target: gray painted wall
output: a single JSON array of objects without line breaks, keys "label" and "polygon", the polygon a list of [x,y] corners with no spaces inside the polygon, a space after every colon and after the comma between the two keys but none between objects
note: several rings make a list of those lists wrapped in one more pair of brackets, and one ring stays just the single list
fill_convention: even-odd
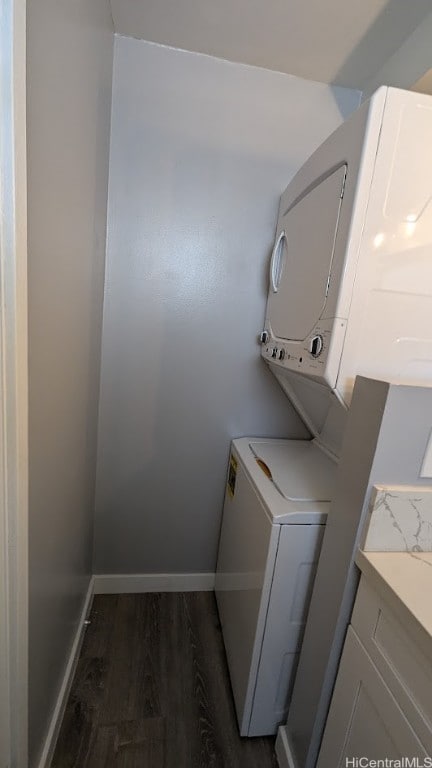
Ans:
[{"label": "gray painted wall", "polygon": [[28,56],[28,264],[29,296],[29,392],[30,638],[29,726],[30,730],[30,766],[36,766],[55,703],[89,583],[91,569],[97,411],[105,249],[113,38],[112,26],[108,0],[40,0],[27,4]]},{"label": "gray painted wall", "polygon": [[230,438],[243,435],[300,437],[306,434],[290,405],[260,358],[256,337],[262,326],[267,288],[267,266],[273,238],[280,193],[309,154],[358,104],[359,93],[127,38],[117,37],[115,47],[109,198],[109,224],[104,319],[96,501],[95,564],[96,573],[195,572],[214,571]]},{"label": "gray painted wall", "polygon": [[420,473],[432,426],[432,388],[395,385],[358,376],[348,417],[341,459],[336,479],[336,488],[327,523],[286,727],[289,742],[297,765],[301,768],[312,768],[315,764],[342,648],[358,583],[358,570],[354,563],[354,558],[362,537],[363,527],[367,514],[371,489],[374,484],[430,485],[430,478],[421,478]]},{"label": "gray painted wall", "polygon": [[368,98],[380,85],[385,85],[409,89],[415,83],[432,67],[432,11],[403,43],[397,51],[390,57],[376,74],[363,87],[363,98]]}]

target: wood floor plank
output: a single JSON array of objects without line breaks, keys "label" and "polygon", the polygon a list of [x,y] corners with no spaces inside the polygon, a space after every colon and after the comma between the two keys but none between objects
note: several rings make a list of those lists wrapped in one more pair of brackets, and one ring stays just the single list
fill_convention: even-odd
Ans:
[{"label": "wood floor plank", "polygon": [[277,768],[272,738],[241,739],[239,736],[214,595],[208,592],[168,593],[95,597],[91,617],[51,768]]},{"label": "wood floor plank", "polygon": [[95,726],[96,725],[104,690],[104,678],[106,674],[106,660],[99,658],[89,658],[81,656],[78,663],[73,686],[69,698],[62,725],[62,732],[69,734],[66,743],[60,737],[58,741],[56,759],[63,768],[83,768],[89,754]]},{"label": "wood floor plank", "polygon": [[[183,748],[191,768],[197,768],[203,765],[212,767],[222,763],[221,747],[215,738],[215,732],[210,702],[208,697],[204,658],[206,650],[201,646],[199,626],[191,620],[190,604],[193,599],[192,594],[188,593],[177,596],[176,603],[178,611],[179,632],[177,657],[180,668],[177,676],[180,716],[171,710],[168,719],[168,729],[175,722],[175,734],[178,742],[187,744]],[[176,765],[175,740],[168,735],[173,731],[168,730],[167,768]],[[189,702],[189,706],[185,709],[184,702]]]},{"label": "wood floor plank", "polygon": [[120,724],[118,729],[117,756],[116,768],[162,768],[165,764],[165,718],[146,718],[148,719]]},{"label": "wood floor plank", "polygon": [[117,768],[117,754],[116,750],[117,726],[112,725],[110,726],[99,726],[94,730],[91,748],[87,756],[86,762],[83,764],[83,768],[113,768]]}]

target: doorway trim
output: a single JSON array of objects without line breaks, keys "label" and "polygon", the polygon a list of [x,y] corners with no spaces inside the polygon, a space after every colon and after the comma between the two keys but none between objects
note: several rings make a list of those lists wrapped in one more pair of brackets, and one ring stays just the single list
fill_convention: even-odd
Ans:
[{"label": "doorway trim", "polygon": [[28,667],[28,379],[27,356],[27,216],[26,163],[26,0],[1,0],[0,15],[0,376],[0,573],[2,587],[0,591],[0,646],[3,658],[0,669],[0,731],[5,752],[0,755],[2,767],[23,768],[27,765],[28,719],[27,713]]}]

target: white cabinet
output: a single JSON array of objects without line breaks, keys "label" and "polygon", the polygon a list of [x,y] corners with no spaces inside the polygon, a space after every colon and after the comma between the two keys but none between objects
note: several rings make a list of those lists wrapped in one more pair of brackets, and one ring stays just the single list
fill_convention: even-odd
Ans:
[{"label": "white cabinet", "polygon": [[364,757],[371,759],[396,759],[403,756],[422,757],[426,756],[426,751],[352,628],[350,626],[347,636],[318,762],[318,768],[333,768],[356,764],[347,760]]},{"label": "white cabinet", "polygon": [[432,659],[417,646],[407,627],[402,626],[389,608],[362,578],[352,618],[352,623],[348,630],[317,765],[317,768],[335,768],[359,765],[354,759],[385,760],[418,759],[418,765],[429,765],[423,760],[432,755]]}]

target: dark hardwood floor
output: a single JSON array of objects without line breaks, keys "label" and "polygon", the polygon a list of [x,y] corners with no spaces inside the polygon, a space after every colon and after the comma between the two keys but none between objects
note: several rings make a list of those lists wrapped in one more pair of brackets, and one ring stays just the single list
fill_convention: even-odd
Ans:
[{"label": "dark hardwood floor", "polygon": [[214,595],[209,592],[132,594],[95,596],[95,598],[74,681],[52,763],[52,768],[278,768],[273,749],[274,738],[240,739],[238,732]]}]

